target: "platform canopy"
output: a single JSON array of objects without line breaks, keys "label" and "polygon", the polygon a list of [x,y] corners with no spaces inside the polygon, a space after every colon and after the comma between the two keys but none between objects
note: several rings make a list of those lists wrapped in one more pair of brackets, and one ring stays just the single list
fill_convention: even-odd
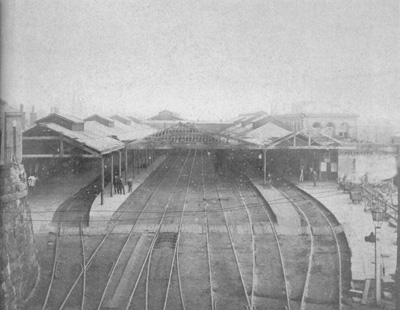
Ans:
[{"label": "platform canopy", "polygon": [[144,149],[151,148],[162,149],[185,148],[196,148],[219,149],[244,148],[251,147],[252,144],[238,139],[223,136],[218,134],[206,132],[194,127],[193,124],[180,122],[174,126],[164,129],[153,134],[149,135],[142,139],[128,144],[127,149]]},{"label": "platform canopy", "polygon": [[41,123],[27,130],[23,134],[23,158],[65,158],[79,156],[83,158],[100,158],[104,155],[120,150],[124,149],[124,143],[112,138],[104,136],[88,130],[71,130],[57,124],[51,123]]}]

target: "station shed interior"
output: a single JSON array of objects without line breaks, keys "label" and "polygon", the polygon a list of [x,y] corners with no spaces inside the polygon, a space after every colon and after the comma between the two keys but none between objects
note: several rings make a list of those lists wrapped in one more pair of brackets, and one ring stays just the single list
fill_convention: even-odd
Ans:
[{"label": "station shed interior", "polygon": [[339,141],[327,140],[331,142],[329,145],[323,145],[310,137],[298,132],[290,132],[281,137],[272,139],[269,144],[258,142],[251,139],[239,138],[222,133],[211,133],[200,130],[190,123],[178,123],[178,124],[157,132],[142,139],[128,144],[127,149],[161,149],[198,148],[212,150],[240,150],[246,153],[252,161],[260,170],[264,171],[264,179],[269,172],[273,175],[286,176],[294,176],[300,172],[300,166],[304,166],[305,176],[307,179],[309,171],[316,170],[320,180],[335,180],[337,176]]},{"label": "station shed interior", "polygon": [[[312,137],[301,132],[294,132],[282,127],[280,123],[271,118],[263,123],[264,131],[258,136],[250,134],[251,130],[230,131],[226,129],[219,132],[208,132],[199,128],[193,123],[180,122],[167,128],[157,131],[144,124],[139,124],[132,122],[126,122],[116,125],[122,118],[118,117],[107,118],[96,114],[83,120],[72,116],[58,113],[53,113],[35,122],[36,125],[23,132],[23,160],[28,174],[36,174],[40,177],[45,173],[50,173],[51,169],[63,167],[67,169],[79,169],[83,167],[98,169],[102,179],[102,197],[104,193],[104,183],[108,177],[113,187],[113,179],[108,175],[115,175],[115,170],[121,178],[122,172],[133,168],[133,175],[137,169],[149,164],[155,157],[155,151],[164,152],[173,149],[185,148],[190,149],[206,149],[219,154],[228,154],[228,150],[239,150],[247,154],[252,162],[264,173],[264,182],[269,174],[287,177],[296,177],[300,172],[300,166],[303,166],[306,180],[311,169],[317,171],[320,180],[333,180],[337,179],[338,159],[338,149],[343,148],[339,140],[326,136]],[[253,120],[260,121],[265,115],[257,115]],[[118,159],[114,162],[114,155],[118,155]]]},{"label": "station shed interior", "polygon": [[[135,123],[134,127],[121,130],[121,126],[114,126],[113,120],[109,119],[110,124],[102,124],[98,121],[100,117],[95,120],[82,120],[70,115],[54,113],[36,121],[36,125],[23,132],[22,144],[23,162],[29,175],[35,175],[40,178],[46,178],[58,173],[62,173],[66,170],[71,170],[78,173],[82,169],[97,169],[101,175],[102,183],[101,193],[104,194],[105,180],[113,185],[114,179],[109,176],[117,174],[121,178],[123,171],[127,171],[130,157],[127,152],[126,143],[156,130],[150,129],[145,125],[139,130],[134,130],[139,125]],[[136,164],[141,166],[145,159],[144,151],[135,154],[140,159]],[[128,131],[136,131],[134,135]],[[119,157],[114,161],[115,154]],[[128,140],[122,140],[124,136]],[[105,171],[108,167],[110,171]]]}]

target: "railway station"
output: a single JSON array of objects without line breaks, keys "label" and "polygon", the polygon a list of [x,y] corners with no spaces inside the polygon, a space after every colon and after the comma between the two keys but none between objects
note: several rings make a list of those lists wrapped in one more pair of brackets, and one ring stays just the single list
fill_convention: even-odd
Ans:
[{"label": "railway station", "polygon": [[[381,146],[354,142],[351,121],[355,115],[309,115],[305,120],[293,115],[272,115],[262,112],[241,116],[229,123],[199,123],[173,118],[167,123],[161,117],[169,114],[164,110],[159,117],[140,123],[118,115],[107,117],[95,113],[83,120],[57,111],[26,126],[23,113],[12,109],[2,101],[3,142],[2,147],[2,233],[9,246],[3,250],[9,276],[4,283],[8,305],[34,309],[352,309],[355,305],[361,309],[371,304],[390,305],[393,294],[396,254],[397,201],[382,199],[371,179],[388,177],[365,169],[371,164],[389,163],[396,173],[396,144]],[[28,183],[31,176],[35,176],[36,184]],[[361,183],[354,175],[363,175]],[[314,129],[303,125],[312,122]]]}]

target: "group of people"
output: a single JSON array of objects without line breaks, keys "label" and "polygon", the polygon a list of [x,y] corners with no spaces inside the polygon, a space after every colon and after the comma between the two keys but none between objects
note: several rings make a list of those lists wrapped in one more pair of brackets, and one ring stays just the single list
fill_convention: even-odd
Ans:
[{"label": "group of people", "polygon": [[[316,170],[310,167],[310,176],[313,181],[314,185],[315,186],[316,186],[316,182],[318,178],[318,176]],[[300,166],[300,174],[299,181],[302,182],[304,181],[304,166]]]},{"label": "group of people", "polygon": [[[123,179],[122,177],[115,176],[114,181],[114,193],[123,194],[125,195],[125,188],[124,184]],[[132,178],[131,178],[127,180],[128,190],[128,192],[132,192],[132,187],[133,181],[132,183]]]}]

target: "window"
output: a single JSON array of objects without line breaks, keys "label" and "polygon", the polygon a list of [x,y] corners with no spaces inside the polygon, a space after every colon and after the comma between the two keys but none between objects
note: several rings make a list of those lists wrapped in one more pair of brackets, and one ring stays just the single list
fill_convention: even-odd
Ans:
[{"label": "window", "polygon": [[333,136],[335,135],[335,127],[333,123],[331,122],[329,122],[326,127],[326,130],[328,135]]},{"label": "window", "polygon": [[349,127],[348,123],[344,122],[340,125],[339,136],[347,138],[348,136]]},{"label": "window", "polygon": [[318,122],[314,122],[316,123],[313,123],[312,127],[313,125],[313,128],[320,128],[321,126],[322,125]]}]

